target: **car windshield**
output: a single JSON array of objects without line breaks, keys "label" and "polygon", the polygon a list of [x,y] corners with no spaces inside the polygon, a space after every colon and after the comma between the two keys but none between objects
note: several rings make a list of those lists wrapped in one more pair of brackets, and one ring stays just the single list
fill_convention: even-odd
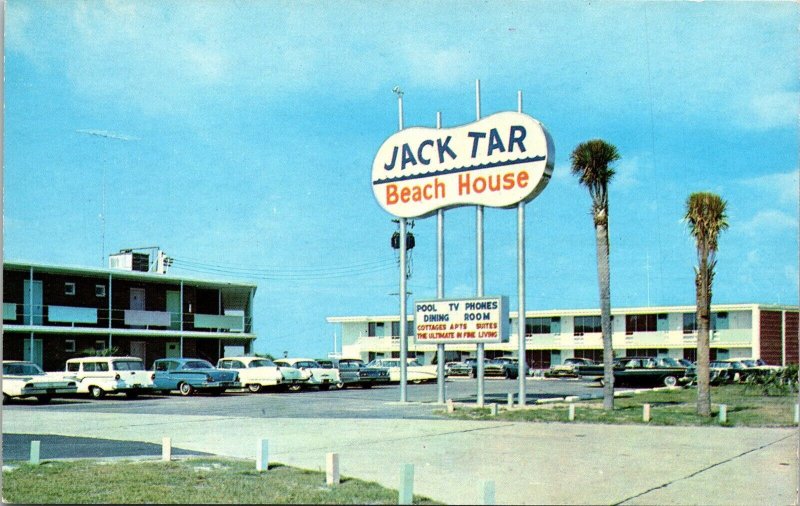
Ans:
[{"label": "car windshield", "polygon": [[144,370],[144,363],[140,360],[121,360],[115,361],[111,363],[114,370],[126,370],[137,371]]},{"label": "car windshield", "polygon": [[194,360],[185,362],[182,368],[185,369],[213,369],[213,366],[208,362],[204,360]]},{"label": "car windshield", "polygon": [[664,366],[673,367],[680,367],[680,364],[673,358],[669,357],[666,357],[659,359],[660,363],[660,365]]},{"label": "car windshield", "polygon": [[43,375],[44,373],[42,369],[38,365],[30,363],[31,364],[21,363],[13,363],[9,364],[3,364],[3,375]]},{"label": "car windshield", "polygon": [[252,368],[259,367],[275,367],[276,364],[271,361],[272,360],[266,359],[257,359],[259,360],[255,360],[251,361],[248,367]]}]

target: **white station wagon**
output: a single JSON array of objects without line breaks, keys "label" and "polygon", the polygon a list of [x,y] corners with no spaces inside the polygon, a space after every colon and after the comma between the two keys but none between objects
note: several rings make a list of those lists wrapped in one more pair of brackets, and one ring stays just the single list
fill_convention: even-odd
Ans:
[{"label": "white station wagon", "polygon": [[309,386],[316,386],[321,390],[329,390],[331,386],[336,385],[340,383],[340,377],[338,369],[328,369],[324,368],[313,359],[303,358],[284,358],[274,362],[281,367],[291,367],[299,370]]},{"label": "white station wagon", "polygon": [[217,369],[233,370],[238,373],[240,383],[253,393],[258,393],[266,386],[286,386],[293,391],[299,390],[302,385],[308,382],[297,368],[290,367],[280,367],[267,358],[255,357],[225,357],[217,362]]},{"label": "white station wagon", "polygon": [[4,361],[2,363],[2,381],[3,403],[7,403],[10,398],[34,397],[41,403],[49,402],[54,395],[65,394],[74,394],[77,390],[76,380],[66,378],[60,373],[46,373],[36,364],[23,361]]},{"label": "white station wagon", "polygon": [[123,393],[132,398],[153,389],[153,373],[146,370],[141,358],[127,356],[125,357],[88,357],[68,359],[66,365],[66,376],[75,378],[78,384],[78,393],[87,393],[98,399],[103,397],[108,393]]}]

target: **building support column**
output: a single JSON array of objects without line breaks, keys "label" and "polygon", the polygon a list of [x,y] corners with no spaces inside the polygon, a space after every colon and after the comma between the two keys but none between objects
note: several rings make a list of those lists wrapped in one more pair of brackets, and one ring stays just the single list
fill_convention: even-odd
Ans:
[{"label": "building support column", "polygon": [[183,354],[184,338],[183,334],[184,330],[184,283],[181,279],[180,286],[180,357],[183,358]]}]

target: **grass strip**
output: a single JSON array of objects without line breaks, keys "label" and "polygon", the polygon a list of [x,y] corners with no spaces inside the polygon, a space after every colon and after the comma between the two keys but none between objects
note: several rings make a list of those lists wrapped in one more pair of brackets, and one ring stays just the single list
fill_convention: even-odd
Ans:
[{"label": "grass strip", "polygon": [[[397,504],[398,492],[374,483],[343,477],[339,485],[327,487],[324,472],[308,471],[272,463],[268,472],[257,472],[253,461],[213,458],[196,458],[170,462],[154,461],[101,461],[97,460],[65,461],[48,461],[38,466],[23,464],[16,468],[3,471],[3,500],[8,503],[39,504],[65,503],[80,504],[150,503],[171,504],[207,504],[211,503],[248,504]],[[414,496],[414,504],[438,504],[425,497]]]},{"label": "grass strip", "polygon": [[[642,392],[626,397],[616,397],[615,408],[611,413],[602,409],[602,400],[575,401],[575,421],[586,423],[670,425],[675,426],[699,426],[720,425],[717,418],[720,403],[727,405],[727,422],[721,426],[752,427],[794,427],[794,405],[798,402],[795,394],[767,396],[755,389],[742,385],[725,385],[712,388],[712,417],[703,417],[696,414],[697,391],[693,388],[688,388]],[[492,416],[489,408],[475,408],[458,406],[453,414],[439,413],[457,419],[545,422],[568,422],[568,403],[553,403],[549,404],[532,405],[526,408],[502,409],[497,416]],[[651,404],[651,422],[643,422],[643,404]]]}]

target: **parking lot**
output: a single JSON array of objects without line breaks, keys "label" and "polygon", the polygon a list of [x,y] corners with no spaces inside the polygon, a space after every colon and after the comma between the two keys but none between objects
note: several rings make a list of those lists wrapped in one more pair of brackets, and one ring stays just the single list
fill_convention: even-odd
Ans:
[{"label": "parking lot", "polygon": [[[377,386],[370,389],[350,388],[339,390],[319,391],[313,388],[296,393],[273,391],[256,394],[240,391],[230,391],[220,396],[197,394],[185,398],[175,393],[169,395],[143,395],[135,399],[129,399],[122,395],[113,395],[97,400],[85,396],[53,399],[49,404],[38,405],[32,400],[20,400],[3,407],[8,410],[22,409],[98,412],[177,415],[198,415],[281,418],[401,418],[432,419],[438,416],[432,413],[431,404],[437,401],[437,383],[408,385],[407,405],[400,404],[400,385]],[[528,379],[526,385],[527,403],[533,403],[540,399],[569,396],[590,397],[602,397],[602,391],[595,383],[568,379],[552,380]],[[508,393],[518,393],[518,381],[487,377],[484,382],[484,403],[506,403]],[[446,397],[456,402],[475,403],[477,398],[477,379],[449,379],[446,383]]]}]

